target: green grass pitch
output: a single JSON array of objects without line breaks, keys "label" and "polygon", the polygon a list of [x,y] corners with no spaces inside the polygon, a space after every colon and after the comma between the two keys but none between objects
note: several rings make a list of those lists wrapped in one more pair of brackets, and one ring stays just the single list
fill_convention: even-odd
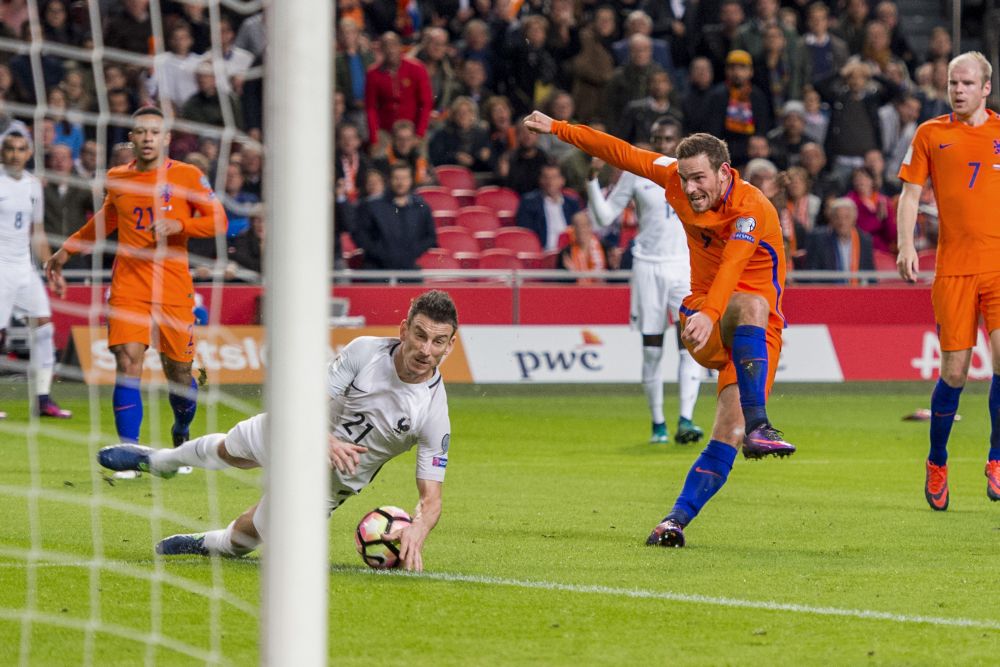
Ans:
[{"label": "green grass pitch", "polygon": [[[646,405],[638,386],[449,387],[453,442],[441,523],[427,540],[424,576],[374,573],[363,566],[353,547],[352,527],[368,509],[384,504],[414,507],[413,453],[387,465],[372,486],[338,510],[330,521],[330,664],[490,665],[811,664],[995,664],[1000,647],[1000,608],[996,603],[1000,506],[987,501],[983,472],[989,431],[984,384],[966,389],[951,445],[951,510],[932,513],[922,496],[927,425],[900,421],[903,414],[928,404],[931,384],[916,385],[777,385],[769,408],[773,420],[800,449],[790,460],[738,461],[725,487],[687,530],[687,549],[647,549],[643,539],[669,508],[700,446],[649,445]],[[0,664],[67,665],[203,664],[207,658],[241,666],[258,662],[259,560],[153,559],[153,541],[172,532],[219,528],[257,499],[259,472],[196,473],[166,481],[149,478],[108,484],[91,461],[96,448],[112,441],[108,397],[99,402],[102,437],[92,425],[85,391],[62,403],[76,411],[76,419],[29,430],[20,387],[0,386],[0,404],[12,415],[0,428]],[[202,405],[194,430],[225,430],[245,413],[233,407]],[[165,437],[170,421],[166,401],[147,407],[147,425]],[[713,388],[705,385],[696,420],[707,429],[714,406]],[[256,388],[242,392],[243,409],[255,410],[260,400]],[[674,391],[667,387],[669,421],[676,421]],[[41,542],[30,559],[32,525]],[[106,566],[90,567],[98,553]]]}]

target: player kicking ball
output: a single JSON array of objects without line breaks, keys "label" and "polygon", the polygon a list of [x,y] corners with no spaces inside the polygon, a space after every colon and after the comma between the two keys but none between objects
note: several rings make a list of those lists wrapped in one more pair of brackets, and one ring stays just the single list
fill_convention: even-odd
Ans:
[{"label": "player kicking ball", "polygon": [[[438,367],[453,347],[458,324],[456,309],[448,293],[430,290],[414,300],[396,338],[360,337],[349,343],[329,366],[330,432],[327,445],[332,474],[328,508],[330,512],[367,486],[386,462],[417,445],[416,477],[419,500],[412,523],[393,531],[386,538],[400,541],[400,559],[407,570],[422,571],[422,545],[441,515],[443,482],[448,458],[450,430],[446,391]],[[110,470],[143,470],[164,478],[172,477],[182,465],[210,469],[267,467],[271,449],[265,439],[267,414],[260,414],[239,423],[228,432],[204,435],[172,449],[154,449],[133,444],[121,444],[103,448],[98,454],[99,463]],[[199,534],[180,534],[165,538],[155,546],[157,554],[241,557],[259,547],[266,534],[264,497],[224,528]]]},{"label": "player kicking ball", "polygon": [[555,120],[537,111],[526,117],[525,125],[534,132],[549,133],[608,163],[663,186],[667,200],[685,226],[691,266],[691,291],[680,307],[683,343],[702,366],[718,370],[718,400],[710,441],[695,462],[671,511],[651,532],[646,544],[681,548],[685,543],[684,529],[726,482],[740,446],[746,459],[791,455],[796,450],[769,422],[765,404],[777,367],[785,322],[781,310],[786,265],[777,211],[759,190],[743,180],[732,166],[726,142],[703,132],[686,137],[677,147],[676,158],[637,148],[624,141],[585,126]]}]

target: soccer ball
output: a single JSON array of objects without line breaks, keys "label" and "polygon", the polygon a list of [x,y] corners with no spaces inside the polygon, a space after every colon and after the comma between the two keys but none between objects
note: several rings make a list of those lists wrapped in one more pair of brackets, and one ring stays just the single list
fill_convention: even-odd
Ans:
[{"label": "soccer ball", "polygon": [[394,506],[382,506],[368,512],[360,521],[355,532],[355,544],[358,552],[367,565],[376,569],[388,569],[396,567],[399,563],[399,541],[387,541],[383,539],[384,535],[390,532],[400,523],[410,524],[412,520],[408,513],[402,509]]}]

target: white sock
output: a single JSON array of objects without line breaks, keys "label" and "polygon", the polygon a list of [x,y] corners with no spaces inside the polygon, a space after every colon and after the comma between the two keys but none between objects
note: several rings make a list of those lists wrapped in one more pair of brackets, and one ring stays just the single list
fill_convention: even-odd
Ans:
[{"label": "white sock", "polygon": [[210,554],[235,557],[240,557],[256,549],[262,541],[235,530],[235,520],[226,527],[228,528],[206,532],[204,536],[204,545]]},{"label": "white sock", "polygon": [[218,445],[226,438],[224,433],[212,433],[186,442],[178,447],[155,450],[150,456],[150,464],[153,471],[163,473],[172,473],[182,466],[191,466],[208,470],[222,470],[230,466],[218,456]]},{"label": "white sock", "polygon": [[695,360],[687,349],[682,349],[680,353],[678,371],[680,417],[691,420],[693,416],[693,411],[698,397],[702,377],[704,373],[703,369]]},{"label": "white sock", "polygon": [[34,375],[37,395],[48,395],[51,388],[55,355],[54,344],[54,325],[50,322],[33,329],[31,335],[30,367]]},{"label": "white sock", "polygon": [[647,398],[653,423],[665,423],[663,408],[663,382],[661,364],[663,351],[662,347],[643,346],[642,382],[644,391]]}]

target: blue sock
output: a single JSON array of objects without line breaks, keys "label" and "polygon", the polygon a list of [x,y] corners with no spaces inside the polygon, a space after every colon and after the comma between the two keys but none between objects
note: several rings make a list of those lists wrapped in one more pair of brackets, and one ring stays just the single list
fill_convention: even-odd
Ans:
[{"label": "blue sock", "polygon": [[169,402],[174,414],[174,423],[173,430],[177,432],[187,432],[196,412],[197,407],[197,403],[196,399],[198,387],[196,380],[191,377],[190,392],[180,393],[169,393]]},{"label": "blue sock", "polygon": [[696,460],[688,474],[681,492],[671,512],[666,518],[675,520],[684,525],[689,524],[697,515],[701,509],[725,483],[736,456],[738,449],[716,440],[711,440]]},{"label": "blue sock", "polygon": [[947,463],[947,444],[959,403],[962,387],[954,388],[939,379],[933,391],[931,399],[930,446],[928,460],[935,465],[942,466]]},{"label": "blue sock", "polygon": [[988,402],[991,421],[990,449],[988,459],[992,461],[1000,460],[1000,375],[994,374],[992,380]]},{"label": "blue sock", "polygon": [[122,442],[138,442],[140,428],[143,417],[143,408],[139,382],[139,378],[117,378],[113,393],[113,401],[114,415],[117,433]]},{"label": "blue sock", "polygon": [[733,335],[732,353],[740,395],[741,406],[744,416],[746,433],[751,433],[754,429],[768,421],[766,410],[766,384],[768,376],[768,353],[764,328],[750,325],[737,326]]}]

